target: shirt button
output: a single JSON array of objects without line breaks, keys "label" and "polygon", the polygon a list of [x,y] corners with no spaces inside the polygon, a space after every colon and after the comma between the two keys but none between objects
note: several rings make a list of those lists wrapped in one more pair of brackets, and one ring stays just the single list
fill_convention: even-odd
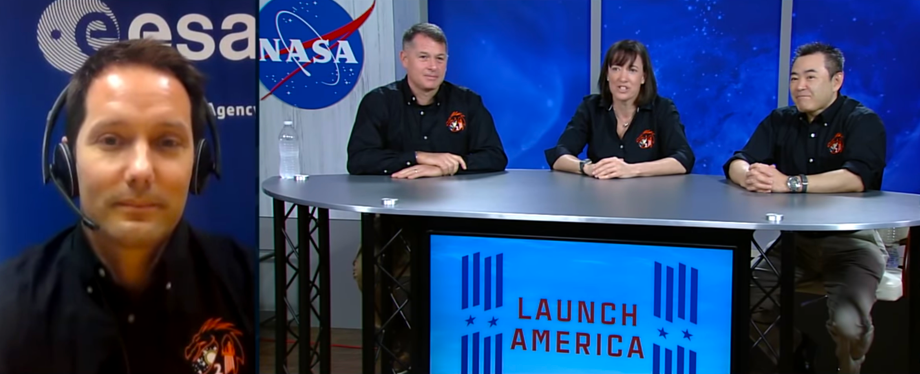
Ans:
[{"label": "shirt button", "polygon": [[128,323],[131,324],[135,321],[135,316],[133,314],[129,314],[127,318]]},{"label": "shirt button", "polygon": [[810,136],[812,138],[814,138],[816,134],[815,133],[811,133]]},{"label": "shirt button", "polygon": [[99,268],[98,272],[99,276],[104,278],[106,273],[105,274],[105,270],[103,268]]},{"label": "shirt button", "polygon": [[424,115],[425,114],[424,111],[420,111],[420,115]]},{"label": "shirt button", "polygon": [[824,123],[824,126],[826,127],[829,125],[826,123]]},{"label": "shirt button", "polygon": [[426,140],[429,138],[427,136],[423,136],[423,139]]},{"label": "shirt button", "polygon": [[809,160],[809,163],[813,163],[813,159],[811,157]]},{"label": "shirt button", "polygon": [[93,290],[91,286],[88,286],[87,288],[87,292],[90,294],[92,294]]},{"label": "shirt button", "polygon": [[621,144],[620,147],[620,149],[623,149],[624,147],[625,146]]},{"label": "shirt button", "polygon": [[383,174],[387,174],[388,172],[389,171],[385,169],[383,172],[385,173]]},{"label": "shirt button", "polygon": [[166,285],[166,290],[170,290],[171,288],[171,282],[167,282]]},{"label": "shirt button", "polygon": [[407,162],[406,165],[411,165],[411,162]]}]

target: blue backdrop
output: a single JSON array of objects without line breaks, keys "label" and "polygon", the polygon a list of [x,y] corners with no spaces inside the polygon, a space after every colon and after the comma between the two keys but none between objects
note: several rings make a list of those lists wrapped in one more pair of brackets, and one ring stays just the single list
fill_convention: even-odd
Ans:
[{"label": "blue backdrop", "polygon": [[[8,3],[0,16],[0,29],[7,37],[0,40],[0,47],[10,53],[0,61],[0,122],[6,130],[0,138],[0,169],[4,177],[0,190],[0,262],[16,254],[27,246],[41,243],[67,226],[76,223],[76,217],[67,207],[52,185],[43,186],[41,176],[41,147],[45,116],[56,97],[69,80],[71,71],[81,63],[80,53],[89,54],[101,45],[100,38],[115,37],[120,39],[137,38],[137,33],[160,30],[161,34],[169,33],[172,45],[183,44],[193,53],[186,53],[209,78],[208,97],[218,111],[223,156],[223,178],[219,181],[211,179],[203,196],[190,198],[185,216],[197,227],[214,232],[229,234],[251,249],[257,245],[258,187],[258,133],[256,111],[255,46],[249,38],[254,38],[257,4],[250,0],[103,0],[41,0]],[[60,57],[53,66],[39,47],[40,42],[46,44],[45,53],[71,57],[71,63]],[[56,144],[64,133],[61,121],[53,138]],[[151,12],[159,17],[145,16],[150,23],[137,16]]]},{"label": "blue backdrop", "polygon": [[[468,86],[482,95],[495,120],[509,156],[509,168],[547,168],[541,150],[553,146],[583,96],[590,93],[595,77],[589,77],[591,65],[590,49],[598,46],[602,55],[613,42],[627,38],[636,39],[648,45],[662,94],[675,100],[697,159],[693,173],[722,174],[721,165],[736,150],[742,147],[758,124],[788,92],[777,92],[779,77],[779,44],[781,12],[780,1],[649,0],[645,1],[603,0],[601,46],[590,45],[590,1],[513,0],[493,1],[467,0],[429,0],[429,20],[443,27],[448,36],[450,57],[447,78],[457,84]],[[838,45],[847,57],[844,93],[860,100],[879,113],[887,127],[889,140],[888,161],[884,182],[885,190],[920,193],[920,174],[909,162],[920,157],[920,92],[910,82],[920,81],[920,72],[906,68],[920,63],[920,52],[909,47],[920,35],[911,21],[920,18],[920,3],[909,0],[895,0],[882,6],[865,0],[795,0],[792,47],[818,39]]]},{"label": "blue backdrop", "polygon": [[509,168],[548,168],[542,150],[553,145],[584,96],[590,93],[589,79],[590,63],[590,0],[509,0],[499,1],[477,0],[464,1],[446,0],[429,0],[428,20],[442,27],[447,35],[449,59],[446,79],[456,84],[469,87],[482,96],[485,104],[493,116],[509,159]]},{"label": "blue backdrop", "polygon": [[780,1],[699,1],[693,2],[669,0],[643,1],[603,1],[602,11],[603,23],[601,39],[603,53],[613,43],[622,39],[636,39],[647,45],[659,84],[659,94],[674,100],[686,129],[687,137],[697,159],[693,172],[700,174],[722,174],[722,166],[735,150],[743,146],[756,126],[776,105],[780,24]]}]

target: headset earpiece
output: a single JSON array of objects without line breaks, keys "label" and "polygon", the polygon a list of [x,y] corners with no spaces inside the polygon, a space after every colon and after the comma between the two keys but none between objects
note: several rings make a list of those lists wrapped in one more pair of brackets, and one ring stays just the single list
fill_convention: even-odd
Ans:
[{"label": "headset earpiece", "polygon": [[213,156],[207,139],[199,139],[195,148],[193,176],[190,185],[190,193],[197,195],[201,193],[206,185],[209,176],[213,171],[214,167]]},{"label": "headset earpiece", "polygon": [[61,187],[66,195],[72,199],[78,197],[79,192],[76,169],[72,151],[67,143],[61,142],[55,147],[51,162],[49,166],[50,175],[51,179]]},{"label": "headset earpiece", "polygon": [[213,174],[216,178],[220,179],[220,143],[216,126],[216,117],[206,99],[202,103],[205,113],[205,124],[214,140],[215,145],[213,150],[210,144],[205,137],[196,142],[192,179],[190,185],[190,193],[196,195],[201,194],[205,186],[210,175]]}]

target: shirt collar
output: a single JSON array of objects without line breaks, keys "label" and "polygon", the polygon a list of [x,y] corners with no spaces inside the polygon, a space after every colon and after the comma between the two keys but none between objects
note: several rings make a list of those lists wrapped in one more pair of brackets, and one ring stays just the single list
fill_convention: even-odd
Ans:
[{"label": "shirt collar", "polygon": [[[170,291],[170,294],[182,294],[187,295],[194,289],[193,276],[195,270],[191,253],[191,230],[188,224],[183,220],[178,223],[151,273],[152,278],[147,287],[162,287]],[[89,293],[93,285],[107,284],[116,287],[110,272],[92,249],[84,231],[79,223],[72,231],[70,246],[71,257],[80,280]],[[173,290],[184,290],[177,293]]]},{"label": "shirt collar", "polygon": [[[598,104],[600,107],[608,111],[612,111],[613,110],[612,106],[612,102],[605,99],[601,95],[601,99]],[[654,99],[646,103],[637,107],[637,112],[641,110],[652,110],[654,101]]]},{"label": "shirt collar", "polygon": [[[815,117],[813,123],[819,124],[830,123],[834,120],[835,116],[839,113],[844,104],[847,98],[846,96],[839,94],[838,95],[834,102],[823,111],[819,115]],[[807,114],[799,112],[799,118],[801,119],[806,123],[808,123]]]},{"label": "shirt collar", "polygon": [[[408,105],[418,105],[415,96],[411,90],[408,83],[407,76],[398,82],[397,86],[403,97],[403,101]],[[446,101],[447,92],[446,81],[440,85],[434,98],[434,102],[432,104],[439,106]]]}]

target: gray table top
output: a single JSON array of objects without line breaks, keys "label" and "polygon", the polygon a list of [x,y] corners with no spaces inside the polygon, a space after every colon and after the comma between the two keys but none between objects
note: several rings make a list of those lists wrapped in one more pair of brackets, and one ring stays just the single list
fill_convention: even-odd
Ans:
[{"label": "gray table top", "polygon": [[[264,180],[262,190],[270,197],[297,204],[344,211],[401,215],[564,222],[574,222],[757,230],[834,231],[920,226],[920,195],[877,191],[851,194],[761,194],[748,192],[728,182],[723,176],[693,175],[653,177],[618,180],[598,180],[578,175],[544,170],[511,170],[507,172],[410,180],[395,180],[387,176],[315,175],[303,181],[285,180],[275,177]],[[383,198],[398,198],[394,207],[384,207]],[[780,222],[770,222],[767,213],[783,214]]]}]

